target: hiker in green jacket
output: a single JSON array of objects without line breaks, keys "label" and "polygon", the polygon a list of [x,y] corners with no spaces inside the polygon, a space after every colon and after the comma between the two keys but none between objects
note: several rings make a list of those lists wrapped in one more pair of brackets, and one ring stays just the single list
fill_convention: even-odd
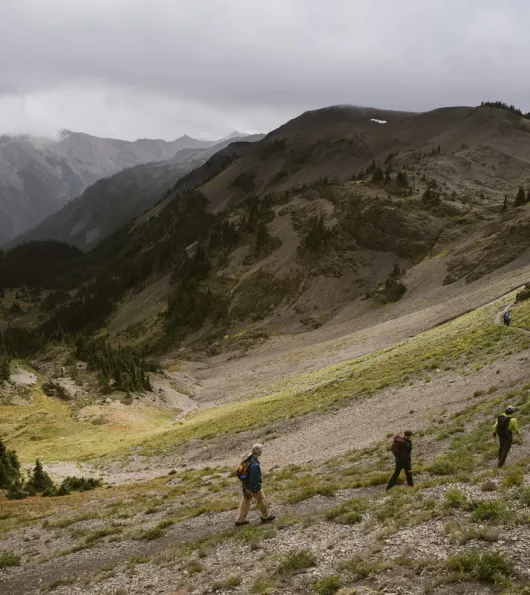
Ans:
[{"label": "hiker in green jacket", "polygon": [[499,416],[495,423],[493,430],[493,437],[499,436],[499,443],[498,466],[502,467],[505,463],[513,441],[513,434],[519,434],[519,429],[517,420],[513,416],[515,410],[513,406],[509,405],[506,408],[504,413]]}]

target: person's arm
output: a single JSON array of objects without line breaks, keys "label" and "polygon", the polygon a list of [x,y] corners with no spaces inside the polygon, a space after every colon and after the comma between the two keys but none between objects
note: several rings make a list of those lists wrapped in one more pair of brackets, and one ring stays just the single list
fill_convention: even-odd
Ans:
[{"label": "person's arm", "polygon": [[494,425],[493,430],[493,436],[496,437],[497,433],[498,424],[498,420],[497,420]]},{"label": "person's arm", "polygon": [[261,471],[259,463],[255,461],[252,461],[249,468],[249,479],[248,488],[250,492],[254,493],[258,492],[261,488]]},{"label": "person's arm", "polygon": [[519,434],[519,428],[517,420],[515,418],[511,418],[509,428],[513,433],[518,434]]}]

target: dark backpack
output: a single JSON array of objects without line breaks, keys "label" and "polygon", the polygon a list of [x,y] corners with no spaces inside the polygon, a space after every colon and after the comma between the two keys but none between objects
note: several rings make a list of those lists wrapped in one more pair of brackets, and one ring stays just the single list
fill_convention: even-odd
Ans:
[{"label": "dark backpack", "polygon": [[391,450],[394,455],[397,456],[404,454],[406,445],[404,437],[403,437],[399,435],[395,435],[391,446]]},{"label": "dark backpack", "polygon": [[501,437],[506,438],[510,437],[511,433],[509,429],[510,422],[510,418],[503,414],[498,417],[497,424],[497,434]]},{"label": "dark backpack", "polygon": [[249,479],[250,457],[247,457],[245,460],[240,463],[237,469],[237,476],[243,483],[247,483]]},{"label": "dark backpack", "polygon": [[507,311],[504,315],[504,320],[505,322],[509,322],[511,318],[511,314],[508,312]]}]

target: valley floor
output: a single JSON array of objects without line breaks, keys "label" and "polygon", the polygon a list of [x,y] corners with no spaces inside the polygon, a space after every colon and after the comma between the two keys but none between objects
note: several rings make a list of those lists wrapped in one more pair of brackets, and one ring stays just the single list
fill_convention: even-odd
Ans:
[{"label": "valley floor", "polygon": [[[530,356],[530,303],[513,305],[511,328],[499,324],[501,312],[516,299],[514,290],[526,281],[529,270],[506,271],[467,290],[452,288],[434,302],[434,294],[418,298],[421,309],[408,313],[404,301],[401,317],[388,321],[378,311],[379,325],[369,327],[369,318],[361,319],[354,333],[348,316],[309,334],[275,339],[242,359],[227,361],[221,357],[201,366],[175,362],[160,386],[183,396],[181,381],[193,379],[199,389],[182,401],[181,413],[143,404],[100,404],[94,412],[97,423],[72,415],[68,407],[40,393],[42,378],[22,366],[18,382],[26,384],[27,403],[1,406],[0,433],[28,464],[38,454],[55,477],[74,474],[102,476],[106,486],[91,492],[51,498],[35,497],[20,501],[0,500],[0,592],[15,595],[49,592],[57,595],[150,593],[192,595],[207,593],[435,593],[528,593],[530,542],[530,448],[525,438],[530,422],[530,389],[527,363]],[[233,523],[240,493],[234,467],[255,440],[264,442],[265,489],[279,520],[272,526],[255,524],[235,530]],[[393,468],[388,446],[392,434],[410,428],[415,431],[413,464],[417,487],[383,490]],[[516,405],[523,436],[514,446],[506,468],[496,468],[496,444],[491,438],[492,422],[508,401]]]}]

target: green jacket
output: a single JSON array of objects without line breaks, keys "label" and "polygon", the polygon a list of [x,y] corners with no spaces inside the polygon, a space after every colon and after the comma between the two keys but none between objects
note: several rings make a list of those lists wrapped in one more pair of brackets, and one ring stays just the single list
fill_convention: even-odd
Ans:
[{"label": "green jacket", "polygon": [[[508,430],[509,432],[519,434],[519,428],[517,420],[515,418],[508,414],[504,413],[503,415],[504,415],[510,419]],[[493,430],[493,435],[496,436],[497,434],[498,420],[497,420],[494,425]]]}]

